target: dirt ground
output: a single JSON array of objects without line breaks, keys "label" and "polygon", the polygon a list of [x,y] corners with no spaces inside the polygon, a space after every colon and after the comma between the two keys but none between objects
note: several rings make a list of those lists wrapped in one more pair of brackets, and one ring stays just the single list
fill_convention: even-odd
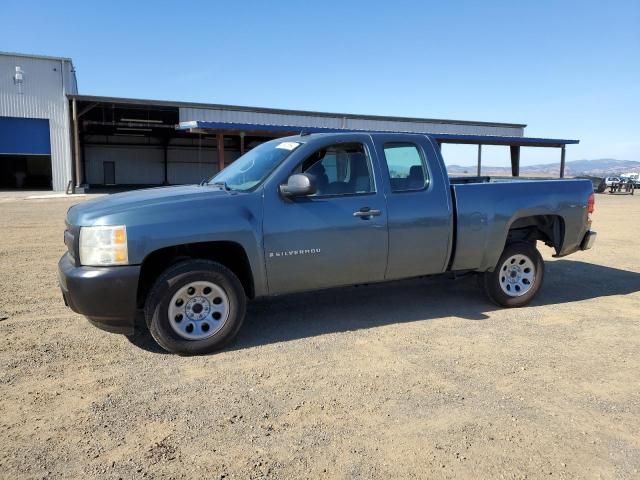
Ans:
[{"label": "dirt ground", "polygon": [[0,478],[287,478],[640,478],[640,196],[597,195],[594,227],[600,234],[593,250],[554,260],[542,245],[547,265],[545,284],[531,307],[515,310],[499,309],[488,303],[472,278],[420,280],[299,295],[254,302],[237,343],[219,354],[190,358],[163,354],[143,333],[132,339],[99,331],[63,305],[56,278],[56,263],[63,250],[63,217],[73,199],[30,200],[0,193]]}]

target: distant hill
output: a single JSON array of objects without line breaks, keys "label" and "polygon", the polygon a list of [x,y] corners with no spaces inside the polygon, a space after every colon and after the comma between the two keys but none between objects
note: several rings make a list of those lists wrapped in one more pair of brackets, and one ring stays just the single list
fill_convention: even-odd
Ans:
[{"label": "distant hill", "polygon": [[[580,176],[584,175],[593,176],[600,176],[617,175],[625,173],[640,172],[640,161],[609,159],[596,159],[592,160],[578,160],[566,162],[565,171],[565,176]],[[559,173],[559,161],[555,163],[521,166],[520,173],[523,176],[539,176],[543,177],[552,176],[557,176]],[[511,175],[511,167],[499,167],[482,164],[482,174],[492,176],[507,176]],[[470,166],[448,165],[447,169],[450,174],[457,175],[471,175],[475,174],[476,169],[475,165]]]}]

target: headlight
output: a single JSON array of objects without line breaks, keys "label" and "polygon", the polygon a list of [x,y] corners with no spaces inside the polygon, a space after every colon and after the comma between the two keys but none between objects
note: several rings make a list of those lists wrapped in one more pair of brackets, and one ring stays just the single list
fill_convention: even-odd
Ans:
[{"label": "headlight", "polygon": [[126,227],[122,225],[120,226],[107,226],[81,227],[80,232],[79,246],[80,262],[82,265],[93,266],[101,266],[124,265],[128,264],[128,255]]}]

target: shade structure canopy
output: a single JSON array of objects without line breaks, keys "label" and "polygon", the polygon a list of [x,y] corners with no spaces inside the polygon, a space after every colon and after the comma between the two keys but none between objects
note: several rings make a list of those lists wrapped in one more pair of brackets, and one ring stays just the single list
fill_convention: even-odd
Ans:
[{"label": "shade structure canopy", "polygon": [[[515,136],[434,133],[426,132],[400,132],[396,131],[392,133],[423,134],[428,135],[439,144],[465,144],[478,145],[478,162],[477,167],[478,175],[481,175],[481,165],[482,145],[491,145],[506,146],[510,148],[512,175],[519,176],[520,166],[520,147],[536,147],[557,148],[561,149],[560,170],[560,178],[564,177],[565,163],[565,146],[571,144],[578,144],[580,140]],[[311,127],[287,125],[200,121],[185,121],[175,127],[180,130],[187,130],[193,133],[241,134],[243,133],[268,136],[272,135],[282,136],[300,133],[331,133],[350,132],[375,133],[391,133],[374,130],[360,130],[313,126]]]}]

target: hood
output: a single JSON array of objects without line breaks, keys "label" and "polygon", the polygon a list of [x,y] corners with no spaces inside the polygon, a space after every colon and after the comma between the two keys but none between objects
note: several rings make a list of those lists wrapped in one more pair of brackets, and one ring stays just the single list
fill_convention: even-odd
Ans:
[{"label": "hood", "polygon": [[138,190],[114,194],[80,203],[70,208],[67,215],[68,222],[72,225],[89,226],[87,225],[114,224],[113,219],[123,223],[125,219],[130,219],[150,212],[184,207],[184,202],[207,201],[217,198],[226,198],[239,195],[238,193],[226,191],[214,186],[186,185],[180,186],[162,187]]}]

